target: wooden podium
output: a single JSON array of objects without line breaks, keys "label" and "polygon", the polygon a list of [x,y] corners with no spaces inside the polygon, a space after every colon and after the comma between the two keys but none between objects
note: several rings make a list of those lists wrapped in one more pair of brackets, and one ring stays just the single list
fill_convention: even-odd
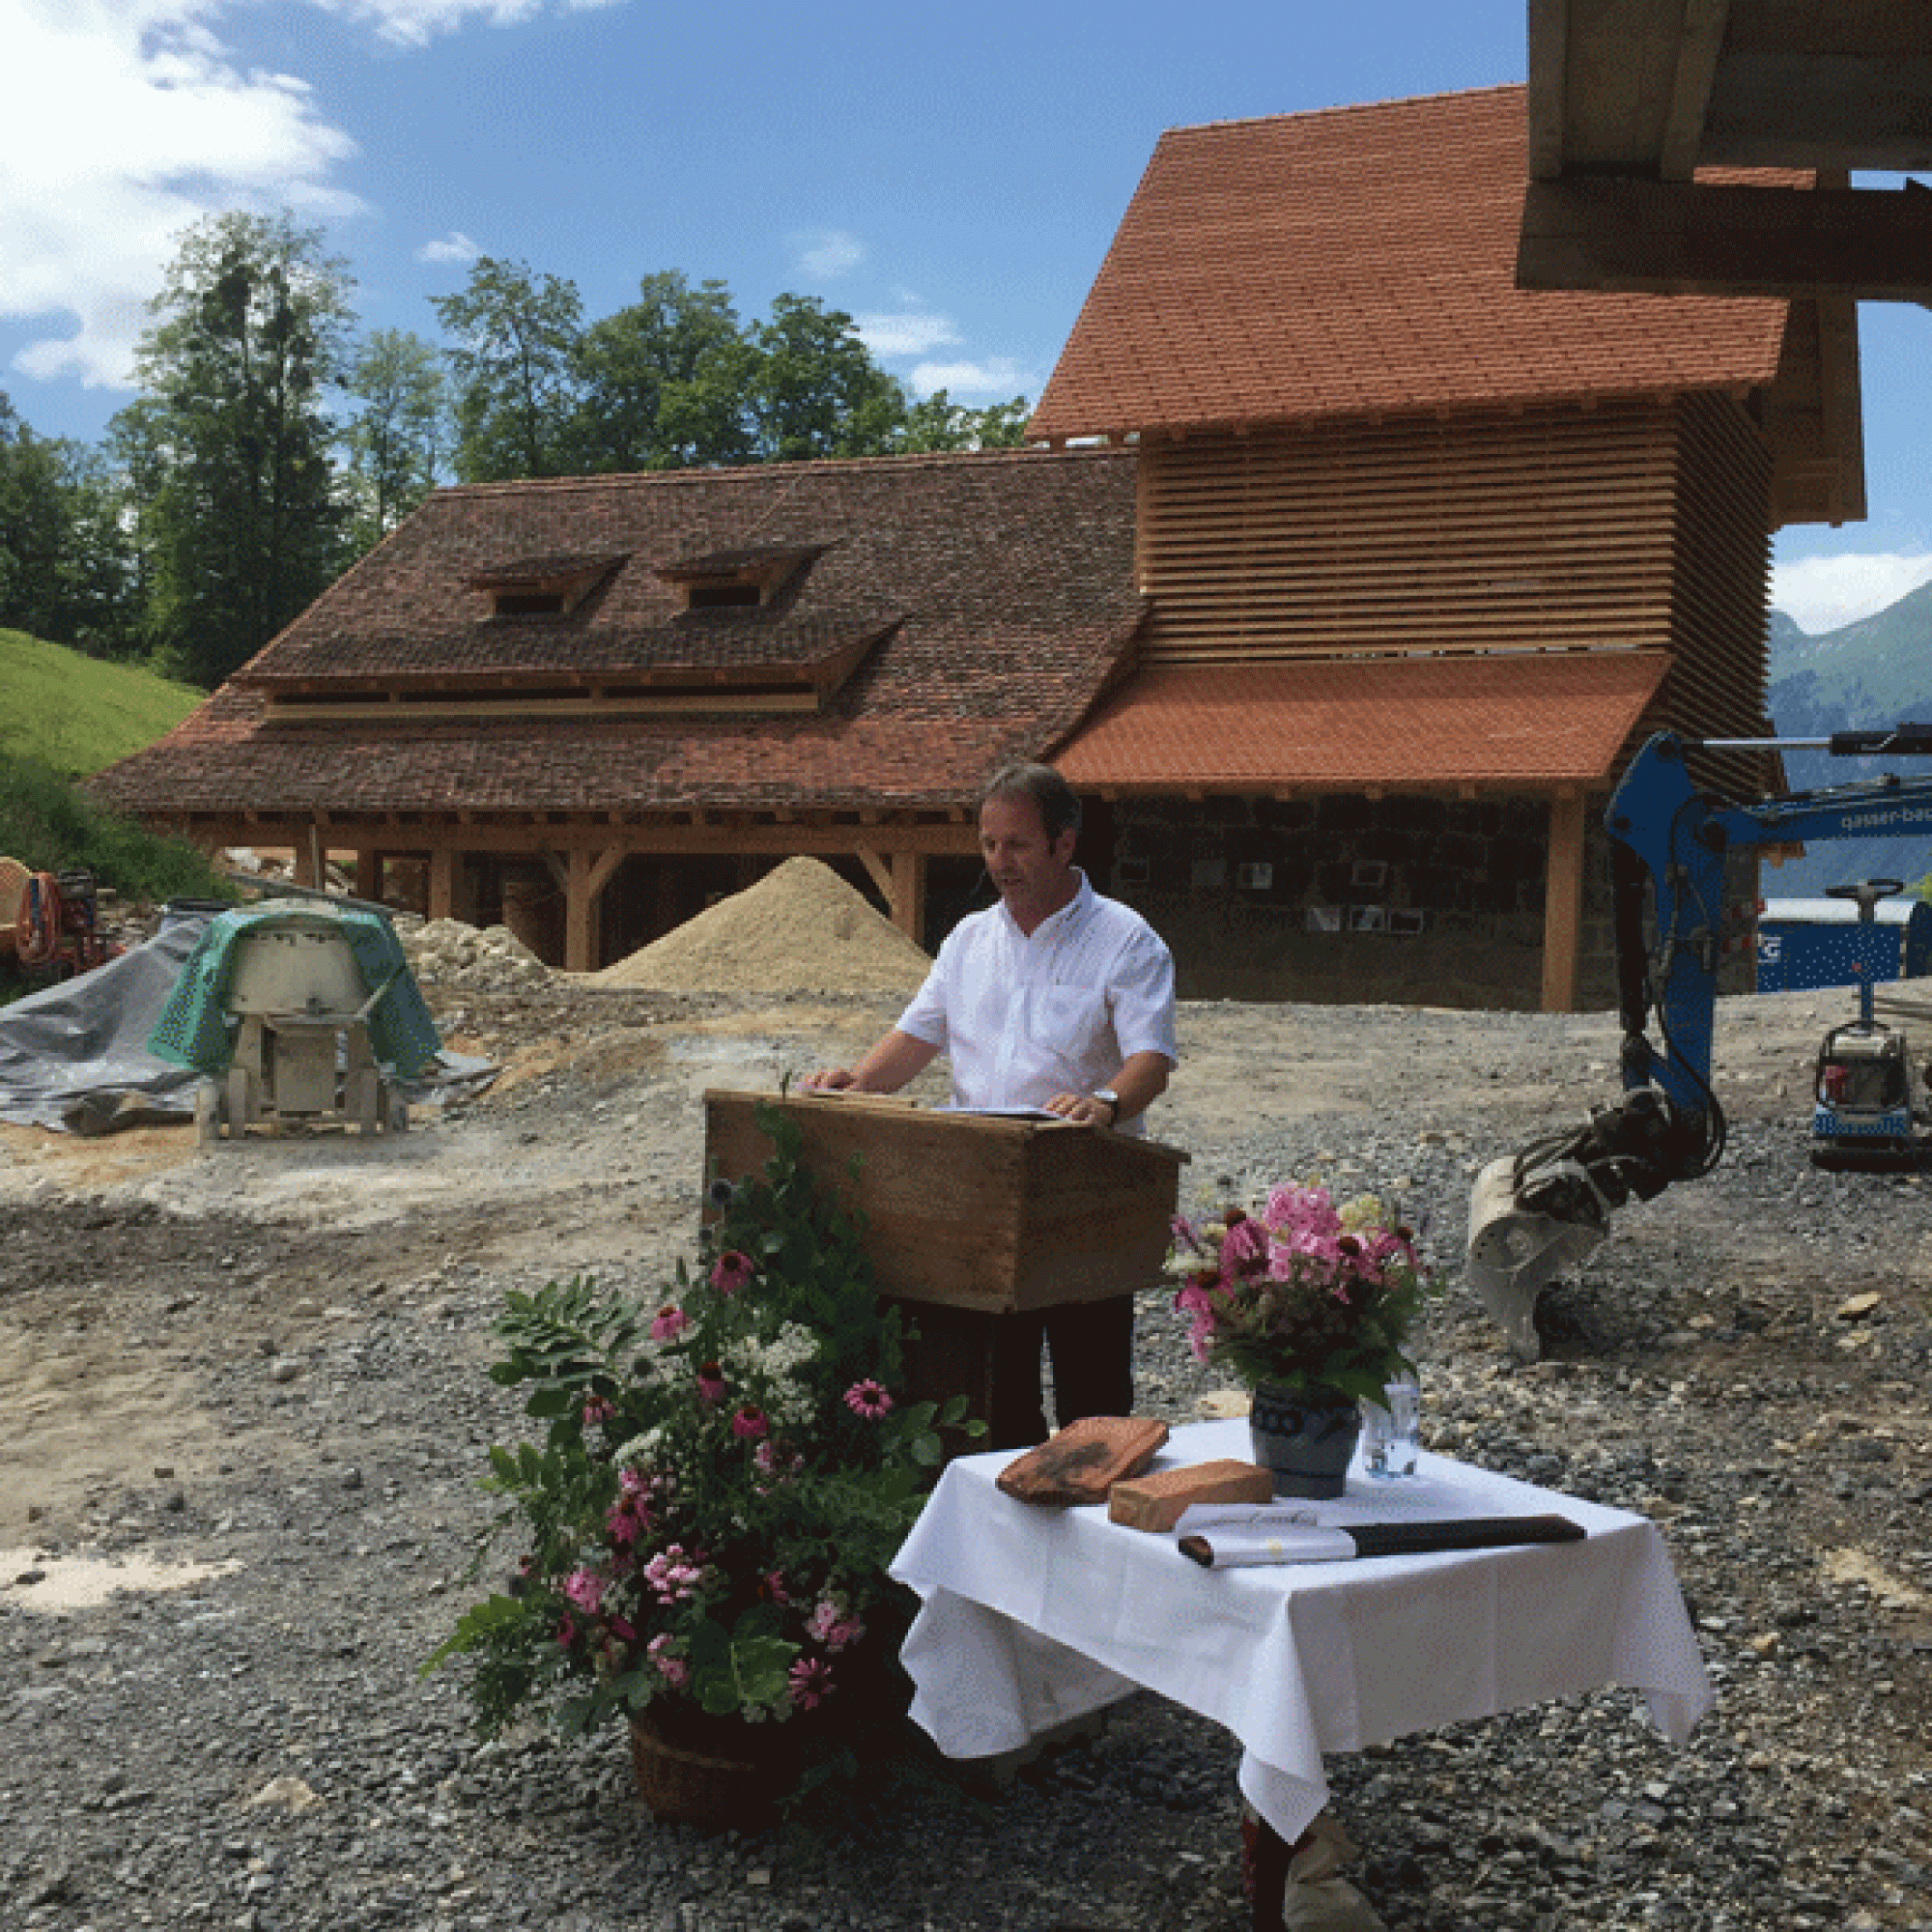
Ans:
[{"label": "wooden podium", "polygon": [[1003,1321],[1065,1303],[1096,1300],[1155,1286],[1161,1278],[1185,1151],[1149,1140],[1036,1118],[932,1111],[896,1098],[810,1094],[786,1097],[714,1090],[706,1093],[706,1176],[736,1179],[758,1172],[772,1148],[753,1119],[756,1106],[769,1103],[794,1122],[802,1135],[801,1160],[818,1182],[866,1218],[867,1254],[884,1295],[904,1305],[918,1340],[907,1350],[908,1391],[916,1401],[964,1393],[976,1416],[996,1415],[998,1344]]}]

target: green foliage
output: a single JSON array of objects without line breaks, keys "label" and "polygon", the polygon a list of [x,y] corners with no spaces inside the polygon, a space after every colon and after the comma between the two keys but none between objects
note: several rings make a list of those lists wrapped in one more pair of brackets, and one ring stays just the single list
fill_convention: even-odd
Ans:
[{"label": "green foliage", "polygon": [[360,407],[348,434],[352,481],[355,497],[355,540],[358,551],[370,548],[433,492],[449,452],[450,406],[440,355],[434,345],[407,331],[387,329],[375,331],[359,347],[351,365],[347,387]]},{"label": "green foliage", "polygon": [[162,647],[194,682],[213,687],[255,653],[332,581],[346,559],[344,506],[335,488],[331,453],[336,435],[322,401],[343,373],[349,283],[341,261],[322,254],[320,234],[297,227],[292,216],[267,217],[232,211],[185,230],[136,355],[149,408],[128,438],[141,442],[152,487],[144,525],[156,626]]},{"label": "green foliage", "polygon": [[952,403],[943,388],[908,407],[903,427],[895,443],[895,454],[1020,447],[1030,412],[1025,396],[1015,396],[1011,401],[977,410]]},{"label": "green foliage", "polygon": [[800,1167],[798,1128],[769,1107],[758,1118],[775,1150],[758,1174],[712,1188],[713,1222],[655,1310],[606,1293],[586,1277],[509,1295],[496,1325],[504,1352],[489,1373],[502,1386],[522,1388],[539,1438],[492,1448],[487,1487],[509,1500],[497,1529],[518,1528],[525,1544],[515,1587],[471,1608],[425,1667],[465,1658],[478,1726],[494,1731],[534,1699],[572,1734],[657,1702],[707,1717],[794,1721],[836,1751],[838,1712],[865,1694],[857,1660],[893,1654],[910,1608],[886,1573],[943,1459],[941,1428],[977,1435],[961,1402],[909,1404],[893,1397],[904,1370],[899,1312],[881,1308],[857,1223]]},{"label": "green foliage", "polygon": [[124,497],[103,457],[71,441],[39,439],[0,393],[0,623],[102,656],[122,656],[140,646],[139,609],[133,596],[133,550],[123,517]]},{"label": "green foliage", "polygon": [[183,721],[202,699],[204,694],[140,667],[108,664],[18,631],[0,629],[0,755],[39,760],[66,778],[89,775],[151,744]]},{"label": "green foliage", "polygon": [[769,320],[751,328],[748,340],[753,355],[747,393],[757,453],[770,461],[805,460],[886,453],[893,445],[904,419],[906,401],[902,387],[876,366],[847,313],[827,309],[815,299],[781,294],[774,298]]},{"label": "green foliage", "polygon": [[128,820],[101,810],[47,765],[35,759],[0,754],[0,851],[35,871],[87,868],[100,884],[128,899],[158,903],[174,897],[232,897],[198,849],[182,840],[156,838]]},{"label": "green foliage", "polygon": [[454,467],[464,483],[562,474],[563,448],[578,392],[577,361],[582,330],[582,299],[574,284],[547,274],[537,279],[526,265],[484,256],[472,265],[469,287],[458,295],[431,298],[440,324],[454,340],[446,354],[456,392],[457,442]]},{"label": "green foliage", "polygon": [[728,292],[722,282],[708,280],[694,290],[679,272],[660,272],[642,278],[639,301],[589,327],[579,345],[580,401],[568,439],[572,467],[584,473],[623,472],[748,462],[754,453],[741,395],[751,362]]}]

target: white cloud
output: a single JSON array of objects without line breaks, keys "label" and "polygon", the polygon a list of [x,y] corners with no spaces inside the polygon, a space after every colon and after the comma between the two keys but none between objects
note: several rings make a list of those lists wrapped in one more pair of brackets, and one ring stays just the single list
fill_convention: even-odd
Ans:
[{"label": "white cloud", "polygon": [[91,384],[125,384],[145,310],[181,231],[209,213],[236,207],[292,207],[308,219],[342,216],[360,205],[328,181],[333,169],[356,151],[349,136],[320,116],[305,82],[295,76],[243,70],[207,24],[221,12],[221,0],[0,0],[0,44],[7,48],[8,106],[0,121],[0,314],[49,322],[50,330],[15,358],[25,373],[43,380],[72,375]]},{"label": "white cloud", "polygon": [[379,38],[394,45],[415,47],[426,45],[438,35],[457,32],[475,18],[494,26],[512,26],[554,11],[567,14],[598,11],[623,4],[625,0],[312,0],[322,10],[373,27]]},{"label": "white cloud", "polygon": [[958,343],[961,339],[952,318],[930,310],[911,309],[896,313],[861,314],[854,319],[857,331],[874,355],[889,358],[928,355],[933,349]]},{"label": "white cloud", "polygon": [[414,251],[414,259],[419,262],[433,264],[469,264],[480,258],[480,249],[473,240],[461,231],[451,231],[444,236],[424,243]]},{"label": "white cloud", "polygon": [[919,362],[908,380],[917,392],[925,396],[943,388],[955,403],[965,397],[982,396],[1006,403],[1020,394],[1037,394],[1037,377],[1009,358],[996,357],[981,361]]},{"label": "white cloud", "polygon": [[1848,554],[1809,557],[1774,565],[1771,602],[1811,635],[1826,634],[1882,611],[1932,579],[1932,555],[1906,555],[1894,554]]},{"label": "white cloud", "polygon": [[815,280],[833,280],[858,267],[867,257],[866,247],[858,238],[844,231],[822,230],[796,233],[787,238],[795,252],[795,265],[800,272]]}]

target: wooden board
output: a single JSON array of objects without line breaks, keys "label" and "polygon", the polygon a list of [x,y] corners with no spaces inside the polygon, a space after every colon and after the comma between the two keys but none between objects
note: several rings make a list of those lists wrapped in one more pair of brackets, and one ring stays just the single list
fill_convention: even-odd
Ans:
[{"label": "wooden board", "polygon": [[1155,1285],[1161,1276],[1185,1152],[1158,1143],[1061,1123],[929,1111],[899,1101],[839,1095],[767,1095],[714,1090],[706,1094],[706,1175],[737,1179],[759,1171],[772,1149],[753,1118],[761,1101],[779,1107],[802,1130],[804,1165],[866,1217],[867,1251],[884,1293],[904,1299],[999,1313],[1105,1298]]}]

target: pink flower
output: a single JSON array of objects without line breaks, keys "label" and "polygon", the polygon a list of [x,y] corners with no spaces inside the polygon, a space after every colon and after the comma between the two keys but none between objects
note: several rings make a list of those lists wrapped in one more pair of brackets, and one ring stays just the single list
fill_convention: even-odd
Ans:
[{"label": "pink flower", "polygon": [[637,1635],[637,1632],[634,1626],[621,1616],[611,1612],[606,1619],[607,1627],[617,1636],[626,1642],[635,1642]]},{"label": "pink flower", "polygon": [[730,1424],[733,1435],[742,1439],[754,1440],[765,1435],[768,1431],[768,1424],[763,1412],[750,1404],[741,1406],[734,1414]]},{"label": "pink flower", "polygon": [[725,1250],[720,1256],[711,1272],[710,1281],[713,1288],[722,1294],[730,1294],[739,1291],[753,1278],[753,1264],[748,1257],[736,1250]]},{"label": "pink flower", "polygon": [[801,1659],[793,1663],[788,1674],[790,1690],[794,1702],[800,1709],[810,1710],[830,1695],[833,1688],[830,1666],[822,1660]]},{"label": "pink flower", "polygon": [[678,1305],[668,1304],[661,1308],[650,1325],[649,1334],[651,1340],[659,1342],[672,1341],[690,1325],[689,1319]]},{"label": "pink flower", "polygon": [[646,1655],[671,1688],[682,1688],[689,1680],[689,1666],[682,1659],[670,1653],[669,1649],[672,1639],[668,1634],[662,1634],[652,1639],[646,1648]]},{"label": "pink flower", "polygon": [[696,1386],[700,1398],[707,1403],[716,1403],[724,1397],[727,1387],[720,1364],[714,1361],[707,1361],[699,1366],[696,1372]]},{"label": "pink flower", "polygon": [[575,1638],[575,1627],[571,1616],[566,1612],[561,1618],[556,1634],[556,1640],[560,1646],[568,1648]]},{"label": "pink flower", "polygon": [[620,1498],[607,1514],[607,1532],[612,1543],[623,1548],[635,1542],[642,1526],[638,1517],[633,1514],[628,1498]]},{"label": "pink flower", "polygon": [[867,1378],[857,1382],[845,1391],[842,1399],[846,1406],[856,1415],[866,1420],[874,1421],[882,1419],[895,1406],[891,1395],[877,1380]]},{"label": "pink flower", "polygon": [[764,1588],[773,1603],[781,1605],[788,1604],[790,1600],[788,1589],[781,1572],[776,1570],[767,1574],[764,1579]]},{"label": "pink flower", "polygon": [[858,1617],[845,1615],[843,1605],[828,1597],[820,1601],[807,1626],[808,1634],[830,1652],[841,1651],[864,1634],[864,1624]]},{"label": "pink flower", "polygon": [[702,1581],[703,1574],[701,1565],[692,1560],[680,1546],[673,1544],[656,1554],[639,1574],[662,1605],[670,1605],[694,1597]]},{"label": "pink flower", "polygon": [[582,1409],[582,1424],[587,1427],[607,1422],[614,1416],[616,1411],[611,1404],[602,1398],[593,1396],[584,1403]]},{"label": "pink flower", "polygon": [[590,1571],[578,1569],[563,1583],[563,1593],[569,1601],[584,1611],[594,1613],[597,1609],[606,1586],[606,1579]]}]

